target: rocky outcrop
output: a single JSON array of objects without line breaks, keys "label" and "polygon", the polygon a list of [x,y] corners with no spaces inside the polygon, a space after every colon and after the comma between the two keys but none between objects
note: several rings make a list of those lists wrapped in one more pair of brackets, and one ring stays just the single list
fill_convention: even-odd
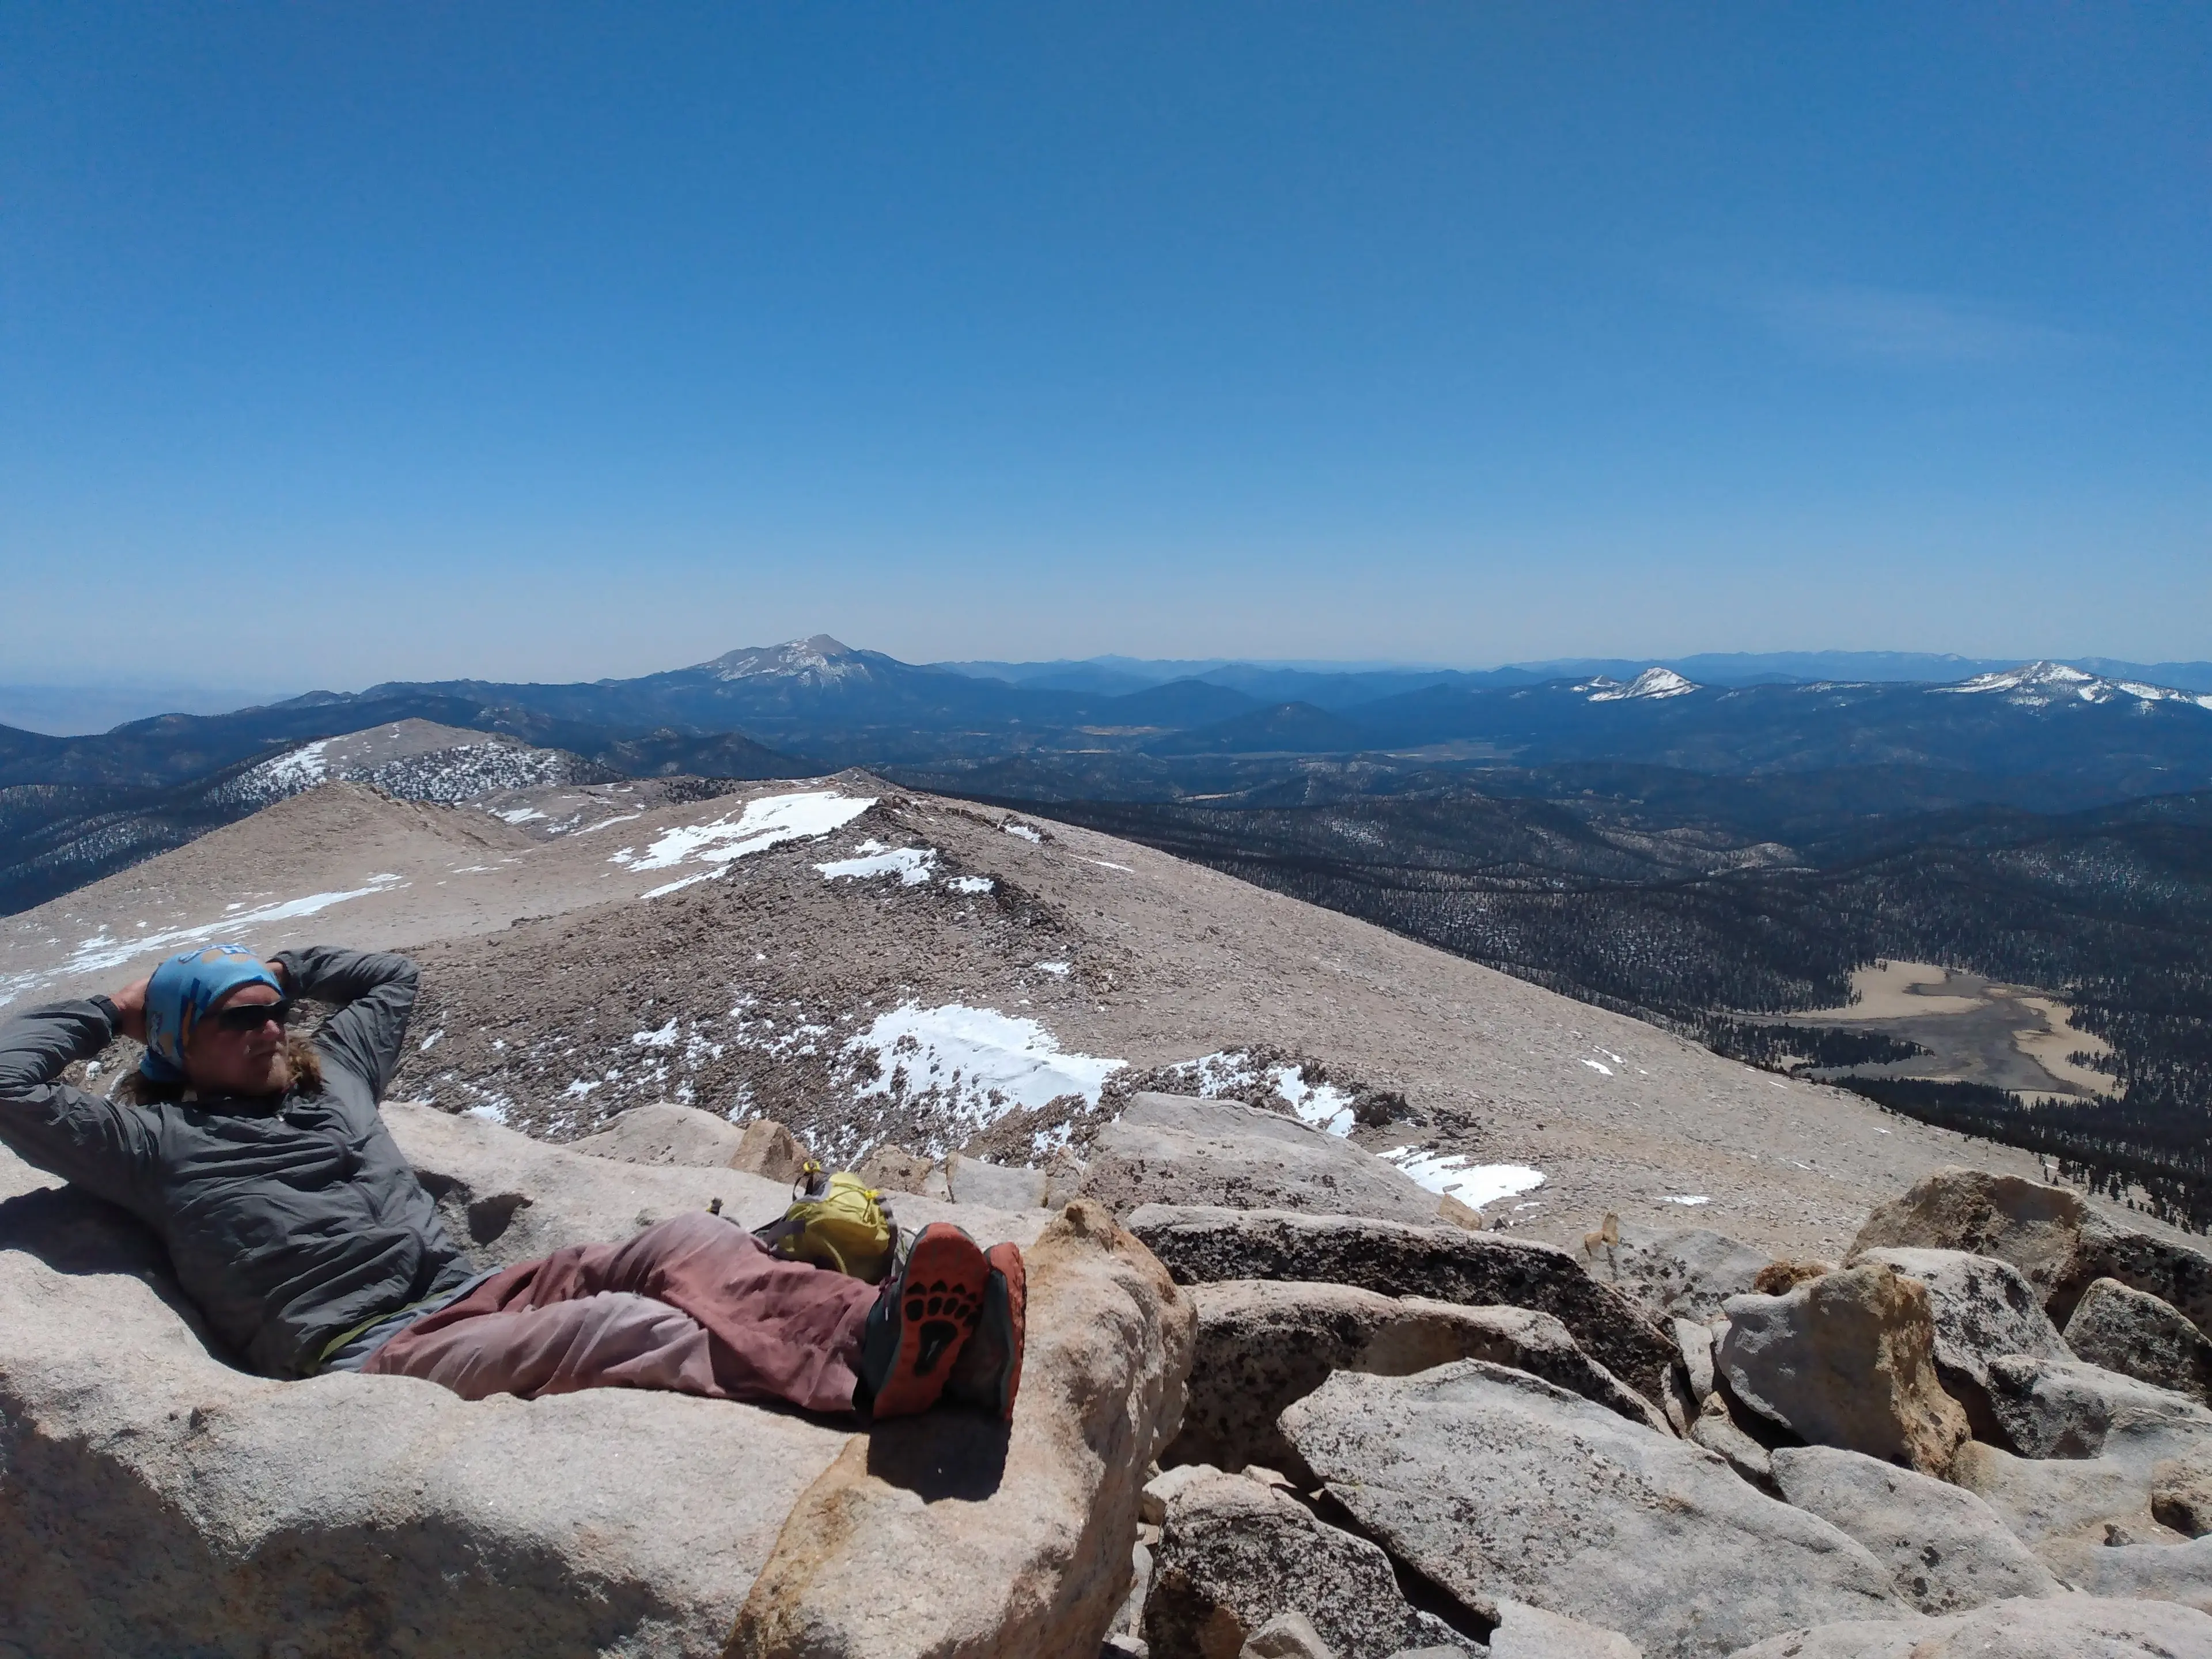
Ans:
[{"label": "rocky outcrop", "polygon": [[1658,1231],[1616,1224],[1609,1239],[1602,1229],[1586,1238],[1582,1256],[1593,1276],[1619,1290],[1652,1315],[1704,1320],[1717,1311],[1729,1297],[1753,1291],[1755,1277],[1771,1263],[1766,1253],[1708,1229],[1687,1229]]},{"label": "rocky outcrop", "polygon": [[1508,1305],[1550,1313],[1566,1327],[1583,1352],[1648,1400],[1659,1399],[1676,1357],[1674,1342],[1621,1294],[1594,1280],[1569,1252],[1503,1233],[1476,1233],[1450,1225],[1418,1226],[1381,1220],[1215,1208],[1146,1206],[1127,1218],[1127,1225],[1157,1254],[1180,1283],[1198,1285],[1236,1279],[1348,1284],[1389,1297],[1418,1297],[1473,1306]]},{"label": "rocky outcrop", "polygon": [[[2033,1272],[2061,1286],[2128,1249],[2185,1283],[2170,1242],[2133,1234],[2027,1183],[1954,1182],[1899,1212],[2024,1257],[1869,1242],[1844,1268],[1767,1261],[1714,1233],[1594,1234],[1583,1259],[1519,1237],[1370,1215],[1143,1205],[1123,1228],[1094,1200],[1037,1208],[1089,1170],[1014,1170],[953,1154],[896,1203],[908,1225],[945,1218],[1028,1250],[1031,1343],[1015,1422],[949,1411],[877,1427],[632,1390],[469,1402],[405,1378],[270,1382],[228,1368],[168,1282],[159,1248],[122,1217],[0,1158],[0,1653],[328,1653],[720,1656],[720,1659],[1085,1659],[1105,1650],[1161,1659],[1397,1659],[1419,1653],[1514,1659],[1717,1659],[1729,1653],[2036,1655],[2194,1651],[2193,1608],[2212,1609],[2212,1409],[2168,1388],[2073,1358],[2045,1316]],[[592,1152],[539,1145],[477,1120],[395,1104],[392,1132],[478,1262],[495,1267],[709,1206],[740,1226],[780,1214],[788,1185],[728,1162],[780,1169],[801,1152],[777,1128],[638,1110]],[[2114,1364],[2168,1376],[2203,1339],[2177,1309],[2111,1276],[2070,1292],[2083,1346]],[[1211,1103],[1164,1100],[1133,1114],[1132,1133],[1187,1136],[1185,1174],[1202,1169]],[[1237,1105],[1223,1135],[1338,1158],[1356,1149]],[[1303,1203],[1329,1193],[1322,1164],[1291,1158]],[[1774,1285],[1695,1319],[1723,1284]]]},{"label": "rocky outcrop", "polygon": [[1736,1400],[1808,1443],[1849,1449],[1932,1474],[1944,1473],[1969,1431],[1965,1412],[1940,1386],[1934,1360],[1935,1324],[1926,1287],[1879,1263],[1814,1278],[1784,1295],[1735,1297],[1725,1305],[1729,1328],[1718,1346],[1717,1364]]},{"label": "rocky outcrop", "polygon": [[1889,1567],[1897,1595],[1924,1613],[1945,1614],[2013,1597],[2056,1595],[2062,1587],[1984,1502],[1954,1486],[1856,1453],[1826,1447],[1778,1448],[1771,1456],[1772,1476],[1784,1499],[1834,1524]]},{"label": "rocky outcrop", "polygon": [[732,1168],[745,1132],[723,1118],[678,1103],[663,1102],[633,1106],[606,1129],[568,1143],[569,1151],[630,1163]]},{"label": "rocky outcrop", "polygon": [[2035,1459],[2087,1459],[2102,1455],[2116,1424],[2130,1421],[2157,1421],[2174,1432],[2192,1437],[2212,1437],[2212,1412],[2187,1397],[2116,1372],[2073,1360],[2043,1359],[2017,1354],[1993,1360],[1988,1367],[1989,1403],[2009,1449]]},{"label": "rocky outcrop", "polygon": [[2182,1541],[2155,1534],[2132,1538],[2122,1528],[2100,1540],[2078,1539],[2046,1546],[2043,1553],[2055,1572],[2073,1587],[2089,1595],[2105,1597],[2131,1597],[2182,1605],[2212,1614],[2212,1536]]},{"label": "rocky outcrop", "polygon": [[1625,1634],[1653,1659],[1725,1655],[1779,1628],[1847,1618],[1893,1616],[1899,1609],[1887,1569],[1826,1521],[1761,1495],[1703,1449],[1644,1428],[1539,1379],[1482,1361],[1467,1361],[1401,1379],[1341,1374],[1283,1413],[1283,1432],[1334,1499],[1397,1559],[1474,1613],[1495,1620],[1498,1597],[1508,1597]]},{"label": "rocky outcrop", "polygon": [[546,1400],[464,1401],[431,1383],[345,1376],[276,1383],[230,1370],[207,1351],[172,1301],[160,1247],[118,1215],[71,1193],[0,1205],[0,1625],[24,1654],[264,1655],[290,1641],[304,1651],[526,1656],[599,1654],[650,1633],[671,1653],[715,1654],[792,1506],[839,1454],[851,1427],[696,1400],[606,1389]]},{"label": "rocky outcrop", "polygon": [[2212,1620],[2191,1609],[2154,1601],[2111,1601],[2082,1595],[2007,1602],[1940,1620],[1838,1624],[1778,1634],[1737,1653],[1733,1659],[2172,1659],[2212,1651]]},{"label": "rocky outcrop", "polygon": [[1498,1603],[1498,1622],[1490,1639],[1491,1659],[1644,1659],[1639,1650],[1627,1638],[1577,1620],[1509,1600]]},{"label": "rocky outcrop", "polygon": [[2153,1468],[2150,1507],[2154,1520],[2191,1539],[2212,1533],[2212,1442],[2184,1456],[2160,1461]]},{"label": "rocky outcrop", "polygon": [[2016,1536],[2033,1547],[2046,1537],[2067,1535],[2126,1517],[2149,1518],[2149,1474],[2112,1458],[2051,1461],[2027,1459],[1979,1442],[1968,1442],[1954,1459],[1951,1481],[1983,1499]]},{"label": "rocky outcrop", "polygon": [[1020,1400],[1011,1430],[979,1416],[939,1413],[878,1425],[868,1437],[854,1437],[794,1507],[745,1601],[726,1659],[896,1659],[918,1652],[957,1652],[981,1659],[1091,1659],[1127,1593],[1142,1476],[1178,1420],[1194,1321],[1190,1306],[1154,1259],[1102,1208],[1078,1200],[1025,1251],[1031,1317]]},{"label": "rocky outcrop", "polygon": [[[854,1423],[634,1389],[467,1402],[428,1382],[344,1374],[286,1383],[248,1376],[222,1363],[170,1284],[159,1246],[124,1216],[1,1157],[0,1297],[0,1629],[26,1653],[196,1654],[245,1659],[285,1651],[441,1656],[720,1655],[735,1629],[752,1653],[782,1653],[776,1592],[803,1582],[823,1589],[809,1652],[1094,1653],[1123,1583],[1093,1564],[1130,1559],[1136,1481],[1175,1417],[1192,1321],[1188,1302],[1136,1243],[1097,1213],[1061,1224],[1031,1252],[1030,1360],[1012,1430],[947,1412],[863,1437]],[[732,1171],[617,1163],[543,1146],[480,1121],[393,1107],[392,1127],[488,1266],[592,1237],[613,1237],[716,1196],[739,1223],[768,1219],[785,1201],[780,1185]],[[880,1601],[853,1591],[855,1563],[919,1544],[990,1571],[950,1595],[902,1595],[897,1647],[884,1646]],[[1034,1226],[976,1210],[961,1218],[987,1239]]]},{"label": "rocky outcrop", "polygon": [[1470,1308],[1420,1298],[1393,1298],[1346,1285],[1249,1280],[1193,1286],[1198,1327],[1182,1430],[1164,1462],[1290,1468],[1291,1453],[1275,1426],[1280,1412],[1341,1370],[1401,1376],[1463,1358],[1482,1358],[1527,1370],[1662,1432],[1666,1424],[1656,1410],[1582,1352],[1559,1320],[1535,1310],[1505,1307]]},{"label": "rocky outcrop", "polygon": [[768,1119],[757,1119],[745,1125],[740,1142],[730,1166],[785,1185],[796,1182],[811,1159],[807,1149],[784,1127]]},{"label": "rocky outcrop", "polygon": [[1677,1316],[1669,1322],[1683,1370],[1683,1378],[1692,1402],[1701,1407],[1716,1388],[1715,1339],[1711,1327],[1703,1322]]},{"label": "rocky outcrop", "polygon": [[662,1102],[637,1106],[623,1113],[609,1128],[568,1144],[568,1150],[635,1164],[733,1169],[786,1185],[796,1179],[808,1158],[805,1150],[782,1126],[761,1118],[741,1128],[722,1118],[678,1103]]},{"label": "rocky outcrop", "polygon": [[1770,1449],[1735,1421],[1724,1395],[1717,1390],[1709,1394],[1698,1414],[1687,1423],[1686,1438],[1722,1457],[1741,1477],[1764,1491],[1777,1496]]},{"label": "rocky outcrop", "polygon": [[[345,1375],[279,1383],[231,1369],[172,1284],[160,1245],[125,1217],[1,1155],[0,1308],[0,1626],[29,1652],[259,1654],[280,1637],[313,1650],[593,1654],[649,1630],[677,1652],[717,1652],[789,1509],[837,1455],[853,1427],[723,1403],[608,1389],[525,1403],[506,1397],[470,1403],[427,1382]],[[776,1202],[738,1176],[643,1169],[547,1149],[472,1120],[453,1126],[483,1185],[559,1243],[605,1233],[559,1233],[558,1215],[673,1214],[704,1200],[648,1189],[712,1178],[738,1209]],[[523,1167],[558,1168],[568,1181],[541,1186]],[[511,1141],[517,1158],[503,1167],[495,1148]]]},{"label": "rocky outcrop", "polygon": [[2065,1294],[2067,1309],[2087,1280],[2075,1284],[2085,1230],[2095,1222],[2085,1200],[2073,1189],[1953,1166],[1918,1181],[1903,1197],[1876,1207],[1859,1230],[1848,1261],[1873,1248],[1905,1248],[1956,1250],[2005,1260],[2021,1271],[2048,1307],[2054,1296]]},{"label": "rocky outcrop", "polygon": [[1771,1261],[1755,1275],[1751,1289],[1753,1293],[1772,1296],[1784,1295],[1799,1285],[1836,1271],[1836,1265],[1824,1261],[1796,1259]]},{"label": "rocky outcrop", "polygon": [[2102,1276],[2160,1297],[2201,1328],[2212,1324],[2212,1257],[2162,1235],[2120,1224],[2095,1212],[2073,1189],[1952,1167],[1924,1178],[1899,1200],[1875,1209],[1854,1241],[1853,1254],[1876,1248],[1927,1248],[1960,1250],[2006,1260],[2020,1269],[2040,1297],[2051,1320],[2063,1328],[2089,1285]]},{"label": "rocky outcrop", "polygon": [[945,1160],[944,1178],[951,1200],[960,1205],[976,1205],[1011,1212],[1045,1206],[1048,1176],[1045,1170],[1003,1166],[954,1152]]},{"label": "rocky outcrop", "polygon": [[1237,1659],[1337,1659],[1336,1654],[1302,1614],[1292,1612],[1279,1614],[1245,1642]]},{"label": "rocky outcrop", "polygon": [[1340,1659],[1388,1659],[1401,1650],[1451,1638],[1451,1630],[1421,1618],[1401,1595],[1389,1558],[1375,1544],[1321,1521],[1293,1498],[1263,1482],[1209,1468],[1195,1469],[1171,1487],[1165,1503],[1152,1591],[1145,1613],[1145,1633],[1155,1659],[1234,1659],[1249,1638],[1286,1612],[1303,1615]]},{"label": "rocky outcrop", "polygon": [[887,1144],[873,1149],[856,1168],[855,1174],[870,1187],[887,1192],[918,1194],[923,1193],[935,1166],[931,1158]]},{"label": "rocky outcrop", "polygon": [[1097,1131],[1079,1191],[1125,1214],[1147,1204],[1210,1206],[1371,1217],[1418,1224],[1437,1222],[1440,1200],[1394,1167],[1348,1141],[1289,1117],[1234,1102],[1142,1092],[1132,1096],[1119,1118]]},{"label": "rocky outcrop", "polygon": [[[2099,1277],[2106,1277],[2166,1301],[2201,1329],[2212,1329],[2212,1259],[2198,1249],[2151,1233],[2109,1227],[2093,1240],[2094,1248],[2085,1249],[2081,1269],[2085,1289]],[[2063,1322],[2070,1317],[2073,1309],[2053,1306],[2050,1311]]]},{"label": "rocky outcrop", "polygon": [[2041,1556],[2051,1546],[2077,1539],[2102,1542],[2108,1535],[2184,1541],[2185,1532],[2173,1529],[2154,1513],[2154,1492],[2163,1478],[2211,1446],[2201,1423],[2190,1415],[2130,1408],[2113,1412],[2096,1456],[2040,1460],[2021,1456],[1995,1446],[1970,1442],[1954,1462],[1953,1480],[1984,1499],[2014,1534]]},{"label": "rocky outcrop", "polygon": [[2202,1403],[2212,1403],[2212,1343],[2196,1324],[2163,1299],[2105,1277],[2092,1283],[2077,1304],[2066,1328],[2066,1343],[2076,1357],[2090,1364],[2188,1395]]},{"label": "rocky outcrop", "polygon": [[1877,1248],[1861,1252],[1856,1261],[1885,1264],[1926,1285],[1935,1324],[1934,1353],[1942,1388],[1964,1406],[1977,1438],[1999,1438],[1988,1401],[1988,1365],[1993,1358],[2016,1354],[2062,1361],[2073,1357],[2023,1275],[2010,1263],[1996,1258],[1946,1249]]}]

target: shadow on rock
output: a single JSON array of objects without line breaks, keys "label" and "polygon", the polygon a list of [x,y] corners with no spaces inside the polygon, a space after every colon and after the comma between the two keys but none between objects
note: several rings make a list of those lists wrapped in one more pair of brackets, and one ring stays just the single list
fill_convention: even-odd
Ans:
[{"label": "shadow on rock", "polygon": [[981,1501],[994,1496],[1003,1480],[1011,1436],[1009,1425],[975,1413],[939,1410],[874,1425],[869,1437],[866,1467],[869,1475],[918,1496],[926,1504],[947,1499]]},{"label": "shadow on rock", "polygon": [[73,1275],[119,1273],[143,1278],[168,1274],[167,1257],[157,1237],[126,1212],[71,1187],[48,1187],[0,1201],[0,1249],[22,1250],[57,1272]]},{"label": "shadow on rock", "polygon": [[236,1371],[245,1369],[207,1327],[201,1312],[176,1284],[166,1249],[154,1233],[127,1212],[70,1186],[38,1188],[0,1201],[0,1251],[20,1251],[56,1273],[74,1277],[123,1276],[141,1281],[183,1322],[210,1358]]}]

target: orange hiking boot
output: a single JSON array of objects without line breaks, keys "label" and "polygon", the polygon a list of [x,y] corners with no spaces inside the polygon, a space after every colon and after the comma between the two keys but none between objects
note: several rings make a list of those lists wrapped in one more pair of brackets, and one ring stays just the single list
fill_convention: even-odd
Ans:
[{"label": "orange hiking boot", "polygon": [[938,1222],[921,1229],[902,1268],[892,1276],[869,1313],[863,1338],[855,1406],[877,1419],[916,1414],[935,1405],[980,1316],[991,1271],[984,1254],[968,1234],[951,1224]]},{"label": "orange hiking boot", "polygon": [[948,1402],[979,1407],[1010,1423],[1018,1389],[1025,1346],[1026,1270],[1018,1247],[1000,1243],[986,1253],[989,1271],[983,1295],[981,1317],[954,1364],[943,1396]]}]

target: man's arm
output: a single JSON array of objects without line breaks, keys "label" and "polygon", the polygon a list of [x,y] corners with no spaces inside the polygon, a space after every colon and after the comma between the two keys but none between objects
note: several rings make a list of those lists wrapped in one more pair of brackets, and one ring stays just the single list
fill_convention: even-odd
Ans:
[{"label": "man's arm", "polygon": [[316,1041],[325,1054],[368,1082],[373,1093],[380,1098],[398,1063],[416,993],[417,971],[412,961],[397,954],[358,952],[329,945],[282,952],[270,960],[295,994],[343,1006],[325,1022]]},{"label": "man's arm", "polygon": [[104,999],[60,1003],[27,1011],[0,1025],[0,1140],[25,1161],[111,1201],[127,1205],[155,1153],[147,1121],[136,1109],[56,1081],[68,1064],[97,1054],[118,1032]]}]

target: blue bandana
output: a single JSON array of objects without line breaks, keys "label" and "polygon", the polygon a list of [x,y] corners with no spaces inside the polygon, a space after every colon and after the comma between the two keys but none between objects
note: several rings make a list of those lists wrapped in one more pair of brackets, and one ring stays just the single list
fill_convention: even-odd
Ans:
[{"label": "blue bandana", "polygon": [[283,987],[256,955],[241,945],[224,944],[183,952],[163,962],[153,973],[146,994],[147,1043],[139,1070],[156,1082],[173,1083],[185,1079],[184,1054],[198,1021],[225,997],[246,984],[264,984],[283,994]]}]

